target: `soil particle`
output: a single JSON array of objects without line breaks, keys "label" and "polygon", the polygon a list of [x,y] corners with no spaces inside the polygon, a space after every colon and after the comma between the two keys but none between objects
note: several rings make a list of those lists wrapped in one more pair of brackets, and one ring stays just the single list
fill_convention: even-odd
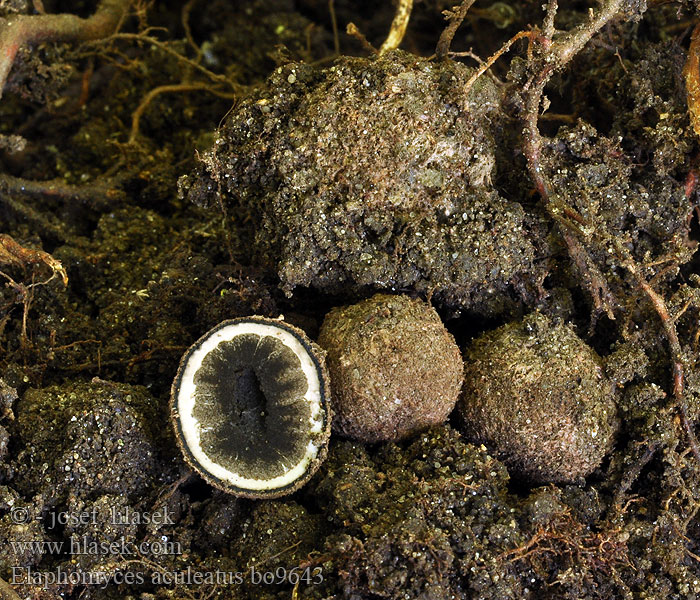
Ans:
[{"label": "soil particle", "polygon": [[195,536],[195,543],[205,553],[214,548],[223,547],[231,538],[233,533],[239,529],[243,510],[240,500],[226,493],[217,490],[210,501],[204,507]]},{"label": "soil particle", "polygon": [[575,126],[561,128],[549,147],[543,153],[543,161],[551,171],[553,188],[560,197],[569,199],[571,206],[578,214],[589,237],[586,246],[587,253],[599,264],[611,263],[613,267],[604,271],[607,284],[617,297],[625,297],[627,286],[623,279],[624,269],[615,268],[615,254],[611,249],[610,236],[622,239],[637,260],[650,262],[653,258],[673,256],[679,264],[689,261],[696,249],[696,244],[689,240],[692,206],[686,197],[685,174],[670,175],[667,168],[657,170],[650,168],[639,170],[635,156],[625,151],[621,137],[616,138],[604,136],[588,123],[580,122]]},{"label": "soil particle", "polygon": [[609,355],[604,359],[606,375],[620,387],[630,382],[636,378],[642,378],[646,377],[649,360],[644,350],[639,344],[630,342],[621,344]]},{"label": "soil particle", "polygon": [[6,382],[5,380],[0,378],[0,418],[13,415],[12,408],[18,397],[17,390]]},{"label": "soil particle", "polygon": [[[45,535],[44,529],[39,521],[34,521],[25,524],[14,523],[8,513],[0,519],[0,564],[26,568],[38,565],[42,558],[41,542],[46,542],[49,538]],[[11,542],[15,542],[14,546]],[[31,543],[38,542],[38,544]]]},{"label": "soil particle", "polygon": [[317,548],[317,539],[322,536],[325,528],[323,515],[311,514],[298,503],[291,501],[270,501],[257,503],[252,508],[249,518],[244,521],[242,526],[243,532],[232,550],[236,563],[245,570],[244,590],[253,597],[260,593],[260,584],[256,582],[256,574],[274,573],[273,585],[263,586],[269,591],[273,589],[283,589],[287,581],[279,575],[290,572],[308,559],[310,552]]},{"label": "soil particle", "polygon": [[[510,568],[497,560],[498,550],[519,539],[520,531],[503,493],[508,479],[507,470],[483,450],[465,443],[457,432],[446,426],[424,432],[408,443],[382,445],[373,456],[355,442],[341,441],[333,446],[328,460],[321,468],[322,474],[315,495],[320,505],[340,527],[326,541],[345,596],[393,598],[458,597],[493,598],[515,597],[522,592],[521,582],[510,577]],[[454,577],[457,572],[474,574],[468,577]]]},{"label": "soil particle", "polygon": [[4,460],[7,455],[8,446],[9,440],[9,434],[7,430],[0,424],[0,463]]},{"label": "soil particle", "polygon": [[28,390],[19,402],[18,431],[23,447],[14,461],[18,472],[13,483],[26,493],[44,495],[46,504],[53,506],[66,500],[69,494],[87,499],[104,494],[115,494],[130,498],[144,497],[155,483],[170,471],[160,456],[164,436],[169,430],[158,423],[167,423],[167,416],[143,388],[97,380],[87,384],[80,383]]}]

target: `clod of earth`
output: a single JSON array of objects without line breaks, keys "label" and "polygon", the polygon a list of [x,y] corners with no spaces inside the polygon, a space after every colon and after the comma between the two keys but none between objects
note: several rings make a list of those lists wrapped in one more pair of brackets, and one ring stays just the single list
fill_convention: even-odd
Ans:
[{"label": "clod of earth", "polygon": [[17,419],[18,431],[24,446],[11,463],[16,472],[18,489],[25,494],[41,493],[46,506],[53,507],[66,503],[69,496],[86,498],[102,494],[116,494],[128,499],[143,497],[160,475],[169,472],[159,448],[167,446],[162,429],[156,426],[164,417],[145,388],[95,379],[89,383],[64,384],[42,389],[29,389],[17,403]]},{"label": "clod of earth", "polygon": [[324,292],[356,294],[367,289],[415,289],[451,306],[489,313],[501,311],[517,281],[534,279],[534,248],[526,231],[523,207],[500,196],[492,184],[496,166],[494,132],[499,125],[499,95],[493,83],[481,77],[465,95],[465,84],[473,71],[457,62],[438,63],[395,50],[375,60],[342,57],[328,69],[293,63],[277,70],[260,93],[243,101],[225,122],[212,149],[205,153],[198,171],[181,179],[181,192],[198,203],[220,208],[219,196],[230,215],[246,215],[256,261],[277,272],[287,293],[299,286],[311,286]]},{"label": "clod of earth", "polygon": [[250,498],[272,498],[290,493],[305,484],[326,456],[331,420],[328,398],[329,388],[322,353],[300,330],[278,320],[256,317],[225,321],[199,339],[184,355],[172,388],[171,409],[177,439],[186,460],[207,482],[227,492]]}]

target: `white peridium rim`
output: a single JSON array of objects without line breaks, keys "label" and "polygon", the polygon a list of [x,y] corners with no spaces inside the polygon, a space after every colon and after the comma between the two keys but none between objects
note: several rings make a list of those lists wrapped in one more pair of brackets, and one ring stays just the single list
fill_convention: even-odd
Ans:
[{"label": "white peridium rim", "polygon": [[293,465],[284,465],[285,474],[269,479],[256,479],[243,476],[212,460],[202,449],[200,439],[200,423],[193,415],[195,400],[194,376],[200,367],[205,356],[223,342],[229,341],[240,335],[249,334],[275,337],[294,352],[298,358],[307,381],[308,388],[304,398],[310,407],[309,430],[310,438],[323,431],[325,418],[322,396],[319,368],[302,341],[284,325],[254,321],[241,321],[230,323],[212,331],[209,335],[198,342],[198,346],[191,354],[183,366],[175,403],[179,415],[180,427],[184,441],[193,458],[204,471],[222,482],[243,490],[259,491],[276,490],[291,485],[306,473],[311,462],[318,456],[321,445],[309,440],[305,454],[299,462]]}]

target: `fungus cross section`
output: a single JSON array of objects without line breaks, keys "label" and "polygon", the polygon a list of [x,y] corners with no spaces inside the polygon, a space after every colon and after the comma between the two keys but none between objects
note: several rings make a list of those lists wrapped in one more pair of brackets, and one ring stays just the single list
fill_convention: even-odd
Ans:
[{"label": "fungus cross section", "polygon": [[268,480],[281,475],[304,458],[309,432],[310,408],[304,397],[309,387],[298,356],[278,338],[247,333],[221,343],[205,356],[194,377],[196,392],[192,415],[200,424],[200,446],[211,459],[235,472],[244,473],[249,477]]},{"label": "fungus cross section", "polygon": [[224,322],[200,338],[185,354],[173,385],[173,415],[177,437],[187,461],[210,483],[237,494],[252,497],[275,497],[302,485],[316,469],[325,455],[330,429],[330,416],[327,404],[327,381],[323,365],[311,343],[302,332],[279,320],[251,317]]}]

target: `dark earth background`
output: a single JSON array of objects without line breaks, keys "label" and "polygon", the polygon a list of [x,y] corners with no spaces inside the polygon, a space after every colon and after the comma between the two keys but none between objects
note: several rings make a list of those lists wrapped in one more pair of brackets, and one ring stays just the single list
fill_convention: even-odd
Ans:
[{"label": "dark earth background", "polygon": [[[329,309],[391,287],[360,277],[327,282],[316,273],[297,272],[254,194],[240,206],[201,194],[201,162],[227,112],[226,142],[234,148],[249,98],[284,99],[292,68],[304,73],[317,110],[332,115],[337,98],[311,87],[334,61],[334,34],[328,2],[312,0],[204,1],[136,3],[117,36],[85,44],[45,44],[19,54],[0,103],[0,229],[24,249],[0,265],[4,285],[0,292],[0,574],[24,598],[472,598],[479,599],[696,598],[700,596],[700,466],[682,424],[683,411],[692,425],[700,409],[696,172],[699,141],[690,124],[683,71],[698,7],[690,2],[652,2],[605,26],[546,87],[549,109],[541,119],[543,169],[555,189],[599,233],[566,245],[567,230],[544,208],[525,164],[518,88],[527,78],[527,41],[520,41],[482,77],[492,91],[493,111],[470,124],[473,137],[485,119],[494,166],[468,239],[485,244],[502,271],[492,282],[476,263],[465,282],[436,292],[432,302],[463,350],[479,335],[537,310],[551,319],[569,322],[602,357],[617,388],[621,428],[612,452],[586,481],[536,487],[511,475],[486,447],[468,443],[457,419],[401,442],[364,445],[333,435],[327,460],[305,488],[280,500],[240,500],[210,487],[186,468],[171,432],[168,411],[170,388],[181,355],[194,340],[224,319],[254,314],[284,318],[315,339]],[[453,40],[452,50],[487,58],[515,33],[543,22],[541,0],[513,4],[476,2]],[[401,52],[372,62],[369,50],[343,30],[352,21],[372,45],[380,47],[394,15],[392,3],[335,1],[340,54],[361,57],[370,72],[413,61]],[[610,244],[610,238],[623,239],[630,257],[664,301],[679,338],[685,374],[682,411],[673,393],[673,363],[661,318]],[[417,2],[401,49],[426,58],[434,53],[449,2]],[[395,290],[428,298],[434,293],[428,273],[445,258],[438,250],[422,254],[426,270],[414,278],[397,269]],[[27,579],[28,569],[47,574],[105,573],[108,586]],[[556,27],[567,31],[587,17],[587,2],[561,2]],[[127,511],[168,514],[164,522],[113,524],[108,514]],[[47,12],[90,16],[96,2],[43,2]],[[70,541],[127,544],[130,551],[71,552]],[[515,222],[525,239],[516,252],[507,244],[493,244],[493,231],[511,231]],[[231,586],[193,577],[218,571],[242,574]],[[31,2],[0,1],[0,14],[32,13]],[[16,541],[63,541],[61,550],[27,546],[19,552]],[[53,523],[56,515],[96,515],[87,522]],[[356,106],[357,117],[372,121],[377,106]],[[275,574],[273,583],[257,583],[251,570]],[[300,240],[315,222],[296,219]],[[355,273],[350,253],[340,255],[346,273]],[[429,108],[430,88],[414,92]],[[177,543],[177,553],[156,551],[168,542]],[[140,574],[144,583],[127,583],[125,573]],[[476,60],[464,55],[455,59],[473,69]],[[351,159],[366,161],[361,145]],[[149,98],[152,89],[176,85]],[[0,598],[17,597],[0,586]],[[190,578],[171,583],[174,572]]]}]

